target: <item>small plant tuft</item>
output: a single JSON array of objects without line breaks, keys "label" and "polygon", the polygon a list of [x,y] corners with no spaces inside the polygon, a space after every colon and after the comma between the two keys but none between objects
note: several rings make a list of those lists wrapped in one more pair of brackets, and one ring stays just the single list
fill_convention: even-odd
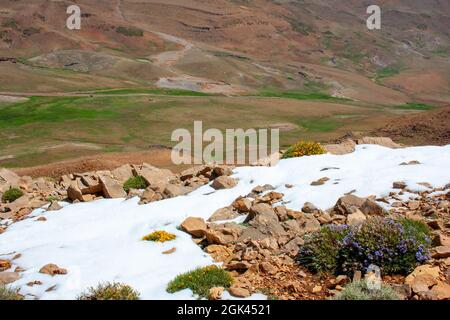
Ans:
[{"label": "small plant tuft", "polygon": [[132,177],[125,182],[123,186],[123,189],[128,193],[130,189],[146,189],[148,186],[148,184],[146,180],[141,176],[134,176],[136,177]]},{"label": "small plant tuft", "polygon": [[156,231],[152,233],[147,235],[142,238],[143,241],[164,242],[174,240],[176,237],[176,235],[169,233],[165,231]]},{"label": "small plant tuft", "polygon": [[23,191],[17,188],[11,188],[4,192],[4,193],[2,196],[2,201],[6,203],[7,202],[12,202],[16,200],[24,195]]},{"label": "small plant tuft", "polygon": [[174,293],[186,289],[191,289],[193,293],[199,296],[199,298],[207,298],[209,294],[209,290],[214,287],[220,287],[229,288],[232,282],[232,278],[229,273],[217,266],[213,265],[196,269],[192,271],[179,275],[167,285],[167,292]]},{"label": "small plant tuft", "polygon": [[282,158],[285,159],[305,156],[316,155],[325,154],[326,150],[318,143],[316,142],[300,141],[288,148],[288,150],[283,154]]},{"label": "small plant tuft", "polygon": [[0,285],[0,301],[5,300],[23,300],[23,296],[18,293],[18,289],[13,288],[5,286],[6,285]]},{"label": "small plant tuft", "polygon": [[338,294],[332,299],[337,300],[400,300],[400,299],[396,292],[389,286],[385,284],[382,284],[380,289],[372,289],[368,288],[367,281],[357,281],[349,284],[345,286],[344,290]]},{"label": "small plant tuft", "polygon": [[139,292],[138,292],[131,287],[127,285],[119,283],[102,283],[95,287],[90,287],[87,292],[81,294],[76,300],[139,300],[140,296]]}]

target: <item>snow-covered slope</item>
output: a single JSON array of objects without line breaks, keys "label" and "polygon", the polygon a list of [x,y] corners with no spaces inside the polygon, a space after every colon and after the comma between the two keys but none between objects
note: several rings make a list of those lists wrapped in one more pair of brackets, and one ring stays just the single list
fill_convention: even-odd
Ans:
[{"label": "snow-covered slope", "polygon": [[[162,299],[193,298],[189,289],[172,295],[165,291],[167,283],[177,275],[199,266],[209,265],[214,261],[192,241],[190,236],[176,228],[188,216],[208,218],[214,211],[228,205],[240,195],[245,195],[257,185],[271,184],[280,192],[284,193],[288,208],[299,210],[307,200],[322,209],[328,209],[345,193],[356,190],[355,194],[361,196],[377,195],[382,196],[391,192],[393,181],[405,181],[410,189],[425,189],[416,183],[427,182],[437,187],[450,183],[450,146],[440,147],[419,147],[394,150],[372,145],[358,146],[354,153],[343,156],[325,155],[284,160],[274,167],[248,167],[236,169],[234,177],[240,180],[237,187],[227,190],[215,191],[209,186],[205,186],[188,195],[139,206],[138,199],[122,200],[107,200],[69,205],[56,212],[35,211],[32,218],[11,225],[4,234],[0,235],[0,259],[10,259],[19,252],[21,257],[14,260],[12,270],[17,266],[24,268],[21,279],[11,285],[21,288],[21,294],[32,294],[41,299],[73,299],[82,291],[103,281],[118,281],[131,285],[139,291],[143,299]],[[177,234],[177,239],[163,244],[141,241],[141,237],[155,230],[164,230]],[[38,273],[39,269],[50,262],[68,270],[68,275],[50,276]],[[331,179],[322,186],[310,186],[311,182],[324,177]],[[400,166],[400,162],[421,161],[419,165]],[[44,285],[27,286],[27,282],[40,280]],[[167,255],[161,253],[173,247],[177,248],[175,253]],[[38,216],[46,216],[47,222],[36,221]],[[292,184],[294,188],[286,188],[284,184]],[[54,284],[54,289],[46,292]]]}]

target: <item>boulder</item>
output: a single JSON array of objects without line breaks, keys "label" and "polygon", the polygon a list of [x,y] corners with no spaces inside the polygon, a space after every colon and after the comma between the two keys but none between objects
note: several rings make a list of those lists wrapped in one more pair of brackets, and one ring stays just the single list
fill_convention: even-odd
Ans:
[{"label": "boulder", "polygon": [[215,262],[227,262],[231,259],[233,251],[233,250],[226,246],[222,245],[221,245],[214,244],[210,245],[205,248],[205,252],[211,255]]},{"label": "boulder", "polygon": [[193,191],[193,189],[189,187],[173,184],[167,184],[165,188],[163,193],[167,196],[171,198],[174,197],[185,195]]},{"label": "boulder", "polygon": [[204,236],[207,230],[207,226],[205,222],[202,218],[193,217],[189,217],[180,224],[181,228],[186,232],[195,237],[199,238]]},{"label": "boulder", "polygon": [[57,265],[53,264],[48,264],[44,266],[39,270],[39,273],[51,275],[51,276],[58,275],[62,275],[67,274],[67,270],[59,267]]},{"label": "boulder", "polygon": [[122,184],[122,185],[133,176],[133,169],[131,165],[127,164],[124,165],[115,169],[111,171],[111,174],[115,180]]},{"label": "boulder", "polygon": [[364,137],[360,139],[359,138],[357,142],[359,145],[364,144],[369,144],[378,145],[390,148],[401,148],[402,146],[392,141],[392,139],[388,137]]},{"label": "boulder", "polygon": [[176,179],[176,175],[167,169],[160,169],[145,163],[139,166],[133,166],[133,171],[134,175],[138,176],[142,176],[150,186],[160,188],[162,191],[168,183]]},{"label": "boulder", "polygon": [[47,211],[57,211],[63,208],[62,207],[57,201],[52,201],[48,208],[47,207]]},{"label": "boulder", "polygon": [[311,185],[312,186],[317,186],[324,185],[327,181],[331,180],[327,177],[322,177],[324,178],[321,178],[317,180],[312,182]]},{"label": "boulder", "polygon": [[0,272],[2,272],[10,268],[11,268],[11,262],[9,260],[1,259],[0,260]]},{"label": "boulder", "polygon": [[379,216],[384,215],[384,211],[383,207],[382,207],[374,201],[370,199],[366,199],[362,205],[361,205],[360,209],[362,212],[363,213],[367,215],[374,215]]},{"label": "boulder", "polygon": [[123,188],[123,186],[117,181],[110,177],[106,175],[102,175],[99,177],[100,183],[101,181],[103,193],[105,198],[126,198],[127,195]]},{"label": "boulder", "polygon": [[79,188],[76,184],[72,183],[68,188],[67,190],[67,194],[68,198],[72,201],[78,200],[79,201],[83,201],[82,194],[81,190]]},{"label": "boulder", "polygon": [[20,279],[20,274],[17,272],[0,272],[0,285],[6,285],[14,282]]},{"label": "boulder", "polygon": [[440,270],[438,266],[426,265],[423,265],[416,267],[414,271],[409,275],[405,278],[405,283],[409,285],[412,285],[413,281],[417,276],[426,274],[430,275],[435,279],[439,279],[440,275]]},{"label": "boulder", "polygon": [[432,275],[428,274],[420,274],[413,279],[411,285],[412,291],[416,293],[426,292],[427,291],[433,286],[437,284],[438,282]]},{"label": "boulder", "polygon": [[331,144],[325,145],[323,146],[325,150],[329,153],[336,155],[342,155],[351,153],[355,151],[356,144],[353,140],[349,139],[347,139],[342,142],[338,144]]},{"label": "boulder", "polygon": [[4,168],[0,168],[0,184],[5,184],[9,186],[16,187],[18,187],[19,186],[20,178],[17,174],[12,171],[9,170]]},{"label": "boulder", "polygon": [[302,212],[307,213],[313,213],[319,210],[315,205],[309,202],[308,202],[304,203],[304,204],[302,208]]},{"label": "boulder", "polygon": [[222,221],[226,220],[230,220],[235,218],[239,216],[240,215],[236,212],[232,210],[234,209],[230,206],[228,207],[227,207],[219,209],[213,213],[211,217],[207,220],[210,222]]},{"label": "boulder", "polygon": [[439,246],[434,248],[432,254],[431,253],[432,258],[437,259],[442,259],[450,257],[450,246]]},{"label": "boulder", "polygon": [[338,199],[337,203],[336,204],[333,209],[333,210],[335,214],[346,215],[353,213],[353,208],[358,208],[359,210],[366,200],[365,198],[361,198],[351,194],[348,194]]},{"label": "boulder", "polygon": [[212,188],[216,190],[227,189],[234,188],[237,184],[237,180],[228,176],[221,176],[217,178],[216,178],[211,185]]},{"label": "boulder", "polygon": [[239,198],[235,200],[232,204],[232,205],[237,211],[242,213],[246,213],[250,211],[252,205],[252,201],[250,199],[242,197],[239,197]]},{"label": "boulder", "polygon": [[141,198],[139,204],[145,204],[150,203],[156,201],[162,200],[163,198],[163,197],[160,193],[156,192],[153,189],[149,188],[148,188],[142,193]]},{"label": "boulder", "polygon": [[266,214],[276,218],[277,219],[274,208],[270,205],[266,203],[259,203],[254,205],[250,208],[250,212],[247,217],[245,221],[247,222],[253,219],[258,215]]},{"label": "boulder", "polygon": [[363,212],[362,213],[359,209],[355,209],[355,211],[347,216],[347,224],[351,226],[354,225],[360,224],[366,221],[367,219]]},{"label": "boulder", "polygon": [[434,286],[426,295],[427,298],[431,300],[450,300],[450,286],[449,284],[440,282],[440,283]]},{"label": "boulder", "polygon": [[5,205],[5,207],[9,209],[9,210],[14,213],[24,208],[31,208],[30,199],[28,195],[26,194],[24,195],[12,202]]},{"label": "boulder", "polygon": [[394,182],[393,185],[393,189],[405,189],[407,186],[405,182],[401,181],[396,181],[398,182]]}]

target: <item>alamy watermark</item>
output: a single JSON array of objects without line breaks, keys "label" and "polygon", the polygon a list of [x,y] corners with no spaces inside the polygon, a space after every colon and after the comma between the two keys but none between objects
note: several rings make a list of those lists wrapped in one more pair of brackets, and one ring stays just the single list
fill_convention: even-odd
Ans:
[{"label": "alamy watermark", "polygon": [[381,28],[381,8],[377,5],[370,5],[367,9],[367,14],[371,14],[370,15],[366,21],[367,28],[370,30],[380,30]]},{"label": "alamy watermark", "polygon": [[80,30],[81,28],[81,10],[79,6],[75,5],[72,5],[67,8],[66,13],[70,15],[67,19],[66,21],[66,25],[69,30]]},{"label": "alamy watermark", "polygon": [[171,157],[174,164],[197,164],[210,163],[236,165],[253,164],[264,162],[269,165],[275,165],[279,159],[279,129],[226,129],[223,133],[220,129],[212,128],[208,129],[203,132],[203,125],[202,121],[195,121],[194,126],[193,135],[189,130],[182,128],[174,130],[171,137],[171,141],[179,143],[173,148]]}]

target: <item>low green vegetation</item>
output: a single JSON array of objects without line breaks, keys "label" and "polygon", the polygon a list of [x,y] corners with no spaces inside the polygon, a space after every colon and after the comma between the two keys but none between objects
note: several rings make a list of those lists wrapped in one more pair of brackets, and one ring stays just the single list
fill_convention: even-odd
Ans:
[{"label": "low green vegetation", "polygon": [[209,290],[214,287],[220,287],[229,288],[232,283],[232,278],[229,273],[217,266],[213,265],[208,267],[198,268],[189,272],[179,275],[168,284],[167,291],[170,293],[174,293],[186,289],[191,289],[193,293],[199,296],[199,298],[207,298],[209,294]]},{"label": "low green vegetation", "polygon": [[305,156],[318,155],[326,153],[326,151],[319,143],[315,142],[304,141],[300,141],[293,145],[283,154],[282,158],[285,159]]},{"label": "low green vegetation", "polygon": [[429,259],[430,237],[428,227],[422,223],[405,218],[397,220],[386,218],[376,217],[368,220],[363,224],[352,226],[345,225],[335,226],[327,226],[307,237],[304,244],[300,249],[297,260],[301,264],[315,272],[323,272],[351,274],[357,270],[365,270],[369,265],[374,264],[380,267],[385,274],[406,274],[410,272],[419,264],[423,263]]},{"label": "low green vegetation", "polygon": [[400,105],[393,107],[397,109],[412,110],[431,110],[435,108],[434,106],[426,104],[414,102],[410,102],[403,105]]},{"label": "low green vegetation", "polygon": [[382,284],[380,289],[370,288],[369,289],[367,281],[357,281],[349,284],[345,286],[344,290],[335,296],[333,300],[400,300],[400,299],[396,292],[389,286],[385,284]]},{"label": "low green vegetation", "polygon": [[300,92],[292,91],[282,92],[270,91],[265,91],[259,92],[259,96],[268,97],[272,97],[292,99],[301,100],[322,100],[326,101],[339,102],[350,101],[349,99],[334,97],[328,94],[319,92]]},{"label": "low green vegetation", "polygon": [[19,294],[17,289],[6,286],[2,284],[1,286],[0,284],[0,301],[5,300],[23,300],[23,296]]},{"label": "low green vegetation", "polygon": [[138,292],[131,287],[127,285],[119,283],[108,283],[100,283],[97,287],[93,287],[89,288],[86,292],[83,293],[76,299],[81,300],[139,300],[140,296],[139,292]]},{"label": "low green vegetation", "polygon": [[130,177],[124,184],[123,187],[124,191],[128,193],[130,189],[146,189],[148,186],[148,184],[146,180],[141,176]]},{"label": "low green vegetation", "polygon": [[377,70],[376,73],[377,78],[379,79],[391,77],[400,73],[401,69],[400,66],[396,65],[391,65]]},{"label": "low green vegetation", "polygon": [[3,193],[2,198],[2,202],[12,202],[18,199],[24,195],[23,191],[17,188],[10,188]]},{"label": "low green vegetation", "polygon": [[342,125],[341,121],[335,118],[313,118],[309,119],[303,119],[298,122],[300,126],[307,130],[311,132],[328,132],[332,131],[336,129]]},{"label": "low green vegetation", "polygon": [[143,30],[133,26],[128,27],[120,26],[116,28],[116,32],[126,36],[129,37],[142,37],[144,34]]},{"label": "low green vegetation", "polygon": [[117,89],[103,90],[92,92],[93,93],[105,95],[116,95],[139,94],[152,94],[156,95],[179,96],[210,96],[211,94],[200,92],[187,90],[177,89],[152,88],[126,88],[124,89]]}]

